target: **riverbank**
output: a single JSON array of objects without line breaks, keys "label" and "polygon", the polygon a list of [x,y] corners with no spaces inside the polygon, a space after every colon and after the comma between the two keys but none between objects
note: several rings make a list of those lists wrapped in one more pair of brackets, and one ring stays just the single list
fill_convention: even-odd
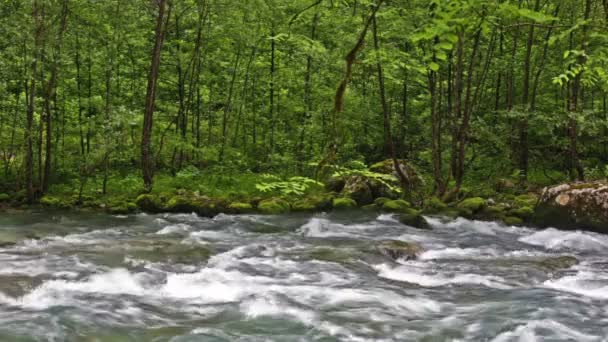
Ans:
[{"label": "riverbank", "polygon": [[329,212],[355,209],[380,213],[395,213],[403,224],[419,228],[428,228],[426,217],[434,216],[454,219],[460,217],[475,220],[501,222],[510,226],[556,227],[566,229],[585,229],[608,234],[608,184],[601,182],[563,184],[551,187],[531,184],[524,188],[507,179],[485,183],[476,182],[463,187],[457,195],[445,196],[443,200],[430,195],[431,191],[426,184],[431,183],[403,161],[401,167],[411,175],[409,189],[404,192],[399,184],[391,161],[384,161],[363,169],[344,171],[325,178],[325,183],[310,178],[250,173],[204,173],[196,169],[188,169],[175,175],[158,175],[152,193],[141,193],[141,181],[136,174],[113,175],[105,182],[92,178],[86,183],[65,183],[55,186],[35,204],[26,204],[24,193],[0,193],[0,210],[36,208],[70,210],[97,211],[123,215],[139,212],[152,213],[194,213],[203,217],[212,217],[219,214],[271,214]]}]

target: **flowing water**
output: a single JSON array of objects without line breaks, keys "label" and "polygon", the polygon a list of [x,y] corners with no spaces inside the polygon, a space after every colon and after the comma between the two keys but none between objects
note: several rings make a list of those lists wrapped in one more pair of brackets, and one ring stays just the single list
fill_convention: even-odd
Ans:
[{"label": "flowing water", "polygon": [[[0,215],[0,241],[6,241],[0,249],[0,341],[434,341],[608,341],[608,237],[586,232],[563,232],[551,229],[541,231],[459,219],[450,223],[431,218],[433,230],[419,230],[399,224],[392,216],[360,213],[272,216],[219,216],[211,220],[193,215],[153,215],[113,216],[98,214],[66,214],[44,212]],[[386,259],[376,248],[379,240],[394,239],[419,243],[425,250],[416,261]],[[577,266],[567,262],[567,255],[579,259]]]}]

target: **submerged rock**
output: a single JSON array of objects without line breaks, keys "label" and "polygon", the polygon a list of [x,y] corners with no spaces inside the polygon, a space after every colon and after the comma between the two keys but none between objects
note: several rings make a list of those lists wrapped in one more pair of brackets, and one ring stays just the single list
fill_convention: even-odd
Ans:
[{"label": "submerged rock", "polygon": [[538,262],[538,265],[545,270],[552,272],[570,268],[578,264],[579,262],[577,258],[573,256],[560,256],[556,257],[550,257],[543,259]]},{"label": "submerged rock", "polygon": [[391,259],[395,260],[402,259],[409,260],[413,260],[417,259],[418,255],[423,251],[422,247],[416,243],[408,242],[397,240],[387,240],[382,242],[377,246],[380,253]]},{"label": "submerged rock", "polygon": [[352,261],[354,254],[356,254],[355,250],[351,250],[339,249],[327,247],[318,247],[310,251],[309,255],[310,259],[322,261],[331,262],[342,264],[348,263]]},{"label": "submerged rock", "polygon": [[544,227],[550,226],[565,229],[586,229],[604,233],[608,233],[608,183],[602,182],[594,182],[590,183],[578,183],[564,184],[552,187],[545,188],[537,205],[532,219],[535,224]]}]

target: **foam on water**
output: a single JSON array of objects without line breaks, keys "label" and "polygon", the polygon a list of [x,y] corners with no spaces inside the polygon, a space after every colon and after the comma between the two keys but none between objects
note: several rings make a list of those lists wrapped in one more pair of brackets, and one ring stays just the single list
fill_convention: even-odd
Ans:
[{"label": "foam on water", "polygon": [[316,217],[312,217],[307,223],[300,227],[299,231],[306,237],[323,238],[339,237],[350,238],[362,238],[360,237],[372,238],[374,237],[368,236],[365,234],[371,231],[377,229],[378,225],[373,223],[367,224],[357,224],[347,225],[333,222],[328,219]]},{"label": "foam on water", "polygon": [[519,241],[532,245],[544,247],[549,250],[574,250],[588,252],[604,252],[608,250],[608,237],[594,233],[577,231],[573,232],[562,231],[550,228],[521,238],[520,237]]},{"label": "foam on water", "polygon": [[539,341],[552,340],[545,336],[537,334],[540,329],[551,332],[550,338],[562,340],[569,340],[583,342],[600,341],[600,337],[586,334],[571,328],[566,325],[551,319],[545,319],[543,320],[534,320],[518,326],[513,330],[502,333],[492,340],[494,342],[508,342],[512,341],[527,342],[534,342]]},{"label": "foam on water", "polygon": [[193,227],[188,224],[182,223],[177,223],[179,224],[175,224],[166,226],[162,229],[155,233],[158,235],[182,234],[188,233],[192,228]]},{"label": "foam on water", "polygon": [[87,279],[80,281],[52,280],[46,282],[24,296],[16,299],[4,296],[0,297],[5,303],[30,309],[41,310],[54,306],[70,304],[72,295],[83,293],[115,295],[125,294],[142,296],[147,292],[140,282],[140,279],[125,269],[115,269],[105,273],[92,275]]},{"label": "foam on water", "polygon": [[426,273],[418,269],[404,265],[393,267],[387,264],[380,264],[373,267],[377,272],[379,276],[383,278],[415,284],[425,287],[438,287],[450,285],[481,285],[492,288],[501,289],[509,289],[513,287],[506,284],[504,279],[498,276],[471,274],[456,274],[452,276],[448,276],[435,273]]},{"label": "foam on water", "polygon": [[608,299],[608,275],[597,272],[581,271],[576,274],[567,276],[557,279],[552,279],[545,281],[543,285],[549,288],[578,295],[581,295],[592,298],[606,300]]},{"label": "foam on water", "polygon": [[295,318],[302,323],[308,326],[313,326],[318,324],[318,314],[311,310],[307,310],[299,309],[289,305],[280,302],[277,298],[272,297],[270,298],[259,298],[244,301],[240,306],[240,311],[250,318],[255,318],[263,316],[269,316],[279,318],[284,318],[287,316]]}]

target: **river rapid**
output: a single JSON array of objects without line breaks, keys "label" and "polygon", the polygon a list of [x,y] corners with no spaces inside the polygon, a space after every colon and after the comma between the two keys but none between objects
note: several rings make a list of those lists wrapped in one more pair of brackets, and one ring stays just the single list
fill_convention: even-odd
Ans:
[{"label": "river rapid", "polygon": [[[114,216],[99,214],[37,212],[0,215],[0,314],[0,341],[608,341],[608,237],[588,232],[528,229],[460,219],[448,223],[431,217],[432,230],[420,230],[402,225],[393,216],[360,212],[280,216],[220,215],[212,219],[178,214]],[[377,251],[378,242],[392,239],[419,243],[425,250],[416,261],[390,260]],[[562,265],[567,256],[578,258],[579,263]]]}]

